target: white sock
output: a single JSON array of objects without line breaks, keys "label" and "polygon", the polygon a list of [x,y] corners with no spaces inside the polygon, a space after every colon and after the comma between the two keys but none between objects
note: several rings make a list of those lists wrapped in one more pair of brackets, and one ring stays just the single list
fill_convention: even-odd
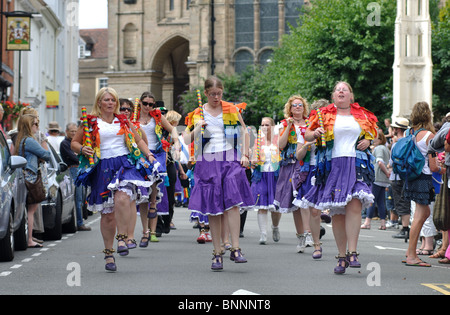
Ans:
[{"label": "white sock", "polygon": [[263,212],[258,212],[258,217],[257,215],[258,220],[258,223],[260,230],[261,233],[267,234],[268,215],[268,213],[267,212],[261,213]]}]

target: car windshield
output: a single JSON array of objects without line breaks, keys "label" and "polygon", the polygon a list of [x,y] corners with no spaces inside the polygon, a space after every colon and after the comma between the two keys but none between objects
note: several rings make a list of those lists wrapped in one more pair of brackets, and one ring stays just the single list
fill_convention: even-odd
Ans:
[{"label": "car windshield", "polygon": [[10,153],[7,142],[3,135],[3,133],[0,137],[0,144],[1,150],[0,148],[1,159],[0,163],[1,163],[0,167],[2,171],[5,171],[6,169],[11,156]]}]

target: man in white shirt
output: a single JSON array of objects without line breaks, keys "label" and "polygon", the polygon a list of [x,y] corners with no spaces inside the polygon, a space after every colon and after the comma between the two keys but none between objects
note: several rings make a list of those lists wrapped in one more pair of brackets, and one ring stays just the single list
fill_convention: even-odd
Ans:
[{"label": "man in white shirt", "polygon": [[48,130],[48,136],[47,140],[59,155],[60,153],[60,143],[64,140],[64,136],[60,136],[60,130],[61,130],[59,125],[58,122],[54,121],[49,123],[47,128]]}]

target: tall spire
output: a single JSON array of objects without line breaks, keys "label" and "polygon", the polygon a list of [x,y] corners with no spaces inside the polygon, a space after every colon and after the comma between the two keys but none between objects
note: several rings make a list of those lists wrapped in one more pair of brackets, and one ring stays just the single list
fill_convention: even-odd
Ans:
[{"label": "tall spire", "polygon": [[414,104],[419,101],[426,101],[431,107],[432,103],[432,71],[431,42],[431,21],[429,13],[429,0],[397,0],[397,15],[395,29],[395,58],[393,68],[393,119],[400,116],[409,117]]}]

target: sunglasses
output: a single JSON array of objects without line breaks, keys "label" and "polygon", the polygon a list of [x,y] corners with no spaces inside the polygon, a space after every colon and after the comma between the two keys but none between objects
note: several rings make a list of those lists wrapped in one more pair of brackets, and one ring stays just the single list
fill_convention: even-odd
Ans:
[{"label": "sunglasses", "polygon": [[299,104],[291,104],[291,106],[295,108],[296,107],[301,107],[304,105],[301,103],[297,103]]},{"label": "sunglasses", "polygon": [[154,107],[156,104],[154,103],[150,103],[152,102],[148,103],[150,102],[142,102],[142,105],[147,107],[148,106]]},{"label": "sunglasses", "polygon": [[130,112],[133,110],[130,108],[126,107],[122,107],[121,106],[120,111],[126,111]]}]

